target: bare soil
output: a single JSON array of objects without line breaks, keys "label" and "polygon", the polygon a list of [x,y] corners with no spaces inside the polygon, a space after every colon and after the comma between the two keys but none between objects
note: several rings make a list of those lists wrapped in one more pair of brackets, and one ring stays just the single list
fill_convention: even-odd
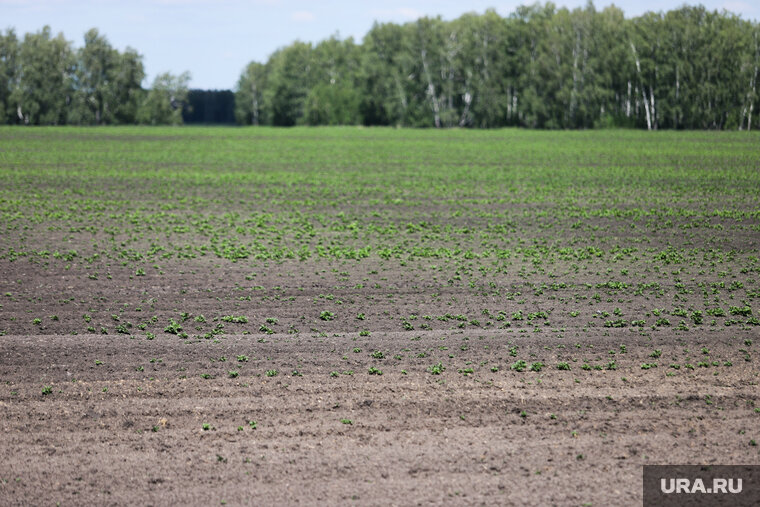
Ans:
[{"label": "bare soil", "polygon": [[760,464],[760,306],[760,213],[757,138],[741,133],[568,132],[345,129],[66,129],[4,129],[0,160],[0,505],[559,505],[636,505],[641,503],[643,464]]},{"label": "bare soil", "polygon": [[[758,437],[758,368],[745,341],[759,338],[756,332],[721,326],[683,332],[673,328],[642,334],[631,328],[586,328],[559,313],[540,334],[516,321],[506,329],[486,315],[477,326],[436,318],[444,314],[476,316],[480,308],[497,307],[493,297],[454,286],[443,288],[416,264],[370,261],[342,263],[292,262],[266,265],[252,278],[250,266],[205,261],[169,262],[141,277],[119,266],[100,266],[98,280],[88,278],[93,266],[36,265],[22,260],[6,264],[2,318],[6,325],[42,318],[27,334],[0,336],[0,424],[1,494],[3,505],[175,505],[360,504],[364,505],[455,504],[631,505],[641,502],[642,464],[757,464],[759,448],[748,444]],[[611,304],[630,314],[655,304],[641,296]],[[526,293],[525,298],[538,309],[553,310],[559,302]],[[190,334],[186,339],[162,331],[172,317]],[[383,277],[382,288],[355,288],[358,279]],[[153,340],[135,327],[156,314]],[[540,372],[510,368],[519,359],[544,365]],[[248,323],[212,322],[223,315],[247,315]],[[201,335],[221,323],[224,331],[205,339]],[[414,314],[410,330],[401,330],[400,319]],[[506,278],[503,286],[520,289],[522,280]],[[132,327],[120,334],[114,328],[128,321]],[[334,320],[321,320],[321,311],[334,312]],[[446,369],[436,376],[430,369],[439,363]],[[498,303],[508,315],[518,307]],[[82,332],[90,324],[97,333]],[[259,330],[268,324],[273,334]],[[571,370],[557,369],[565,361]]]}]

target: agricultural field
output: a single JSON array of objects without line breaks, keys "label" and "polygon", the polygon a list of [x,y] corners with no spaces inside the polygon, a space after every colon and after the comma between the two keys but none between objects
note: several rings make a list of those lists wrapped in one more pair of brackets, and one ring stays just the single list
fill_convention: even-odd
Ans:
[{"label": "agricultural field", "polygon": [[0,128],[0,460],[0,497],[4,505],[218,504],[488,504],[626,505],[640,503],[643,464],[760,464],[760,136],[753,132],[524,131],[410,130],[347,128],[67,128]]}]

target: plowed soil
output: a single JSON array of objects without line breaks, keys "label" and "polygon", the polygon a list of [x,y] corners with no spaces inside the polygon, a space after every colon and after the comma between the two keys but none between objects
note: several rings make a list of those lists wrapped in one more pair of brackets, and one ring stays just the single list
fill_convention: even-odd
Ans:
[{"label": "plowed soil", "polygon": [[[415,176],[386,161],[399,187],[323,187],[319,170],[340,182],[340,166],[308,142],[332,142],[333,131],[298,130],[268,138],[232,130],[229,146],[252,151],[247,135],[288,159],[294,151],[275,144],[285,140],[304,147],[291,171],[310,177],[280,185],[284,167],[262,167],[237,153],[215,179],[233,182],[207,187],[206,173],[174,151],[174,142],[214,153],[221,133],[199,130],[168,131],[6,131],[0,273],[0,505],[640,505],[643,464],[758,464],[760,433],[757,287],[760,212],[756,193],[751,192],[754,146],[729,159],[741,176],[693,198],[671,171],[660,176],[676,193],[613,177],[598,189],[589,179],[575,196],[554,200],[551,188],[534,187],[545,201],[529,200],[529,187],[505,187],[506,202],[485,182],[465,184],[451,200],[433,198]],[[661,160],[685,164],[679,178],[702,178],[687,148],[703,144],[702,134],[684,135],[685,150],[672,155],[668,138],[647,138],[652,157],[620,156],[637,168]],[[92,143],[96,165],[113,157],[121,167],[102,175],[81,152],[58,154],[62,141]],[[540,156],[533,135],[507,132],[485,140]],[[396,153],[383,143],[404,141],[402,133],[348,133],[347,143],[377,141],[376,153]],[[448,167],[437,133],[413,133],[427,144],[410,147]],[[131,166],[146,170],[148,148],[156,149],[154,188],[132,180]],[[597,148],[587,148],[555,162],[568,171],[590,166]],[[501,163],[516,174],[533,174],[503,149]],[[482,147],[465,144],[472,152],[448,154],[456,171]],[[466,172],[439,176],[436,169],[424,169],[454,186],[469,181]],[[347,167],[358,164],[342,144],[333,150]],[[656,189],[640,203],[627,185]],[[266,175],[267,182],[236,180],[247,172]],[[469,133],[451,132],[457,142],[469,142]],[[552,134],[558,144],[580,134]],[[314,203],[329,194],[336,203]]]},{"label": "plowed soil", "polygon": [[[56,334],[46,328],[33,335],[6,335],[0,342],[0,376],[6,385],[0,395],[4,504],[239,504],[443,504],[628,504],[640,502],[642,463],[756,463],[759,453],[748,441],[757,435],[757,363],[745,360],[743,339],[723,329],[694,333],[660,332],[645,338],[628,330],[589,330],[577,338],[511,333],[496,329],[406,331],[374,330],[366,337],[319,319],[316,287],[289,304],[310,317],[308,325],[330,330],[319,333],[236,334],[232,329],[218,339],[184,339],[162,332],[153,339],[127,334]],[[216,297],[233,290],[218,279],[240,280],[243,273],[216,271],[222,277],[184,276],[165,267],[161,279],[184,280],[187,298],[162,291],[158,274],[124,282],[125,292],[140,295],[151,288],[159,293],[148,313],[170,313],[173,308],[195,310],[183,325],[190,328],[195,315],[218,313]],[[335,310],[350,315],[365,313],[369,322],[417,303],[421,316],[428,305],[408,293],[373,307],[347,302],[352,295],[335,293],[347,300]],[[25,265],[24,283],[58,299],[65,290],[78,295],[93,289]],[[264,323],[265,316],[279,319],[273,328],[302,323],[295,313],[271,302],[242,303],[236,310]],[[454,314],[485,303],[455,290],[439,296],[468,303],[445,309]],[[721,366],[676,370],[667,378],[668,362],[700,362],[702,357]],[[85,307],[67,314],[41,302],[31,306],[59,314],[58,324],[81,320]],[[518,357],[545,365],[540,372],[511,370]],[[319,266],[287,263],[276,271],[305,275]],[[643,370],[654,350],[663,351],[657,369]],[[22,319],[27,314],[6,301],[4,307]],[[446,369],[436,376],[429,369],[440,362]],[[191,288],[215,289],[203,298]],[[557,370],[557,362],[568,362],[571,371]],[[244,324],[226,324],[226,328],[252,328]],[[605,368],[581,370],[582,363]],[[263,285],[273,285],[277,277],[270,275]],[[282,300],[292,290],[282,285]],[[367,373],[374,366],[382,375]]]}]

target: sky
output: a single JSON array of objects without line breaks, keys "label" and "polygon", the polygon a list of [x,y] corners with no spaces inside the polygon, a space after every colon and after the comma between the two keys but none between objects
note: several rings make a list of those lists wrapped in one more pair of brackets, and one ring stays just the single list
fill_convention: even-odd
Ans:
[{"label": "sky", "polygon": [[[360,42],[375,21],[405,23],[423,16],[439,16],[449,21],[466,12],[482,12],[491,7],[504,17],[513,12],[518,5],[534,3],[532,0],[386,0],[382,2],[356,0],[42,0],[0,0],[0,29],[14,28],[19,35],[39,30],[49,24],[54,34],[61,32],[77,47],[82,46],[84,33],[95,26],[117,50],[133,47],[142,55],[147,75],[144,86],[149,86],[156,75],[167,71],[177,75],[188,70],[192,77],[189,87],[204,89],[233,89],[244,67],[252,60],[264,62],[272,52],[296,40],[316,42],[335,35]],[[751,20],[760,20],[760,0],[703,0],[699,2],[710,10],[727,10]],[[684,0],[616,0],[615,4],[630,18],[648,11],[667,11],[683,5]],[[585,6],[586,0],[554,0],[556,6],[572,8]],[[599,11],[613,2],[596,0],[595,5]]]}]

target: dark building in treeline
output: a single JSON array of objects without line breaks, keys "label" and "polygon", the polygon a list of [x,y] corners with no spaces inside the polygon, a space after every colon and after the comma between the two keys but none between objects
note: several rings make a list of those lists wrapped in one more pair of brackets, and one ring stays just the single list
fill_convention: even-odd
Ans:
[{"label": "dark building in treeline", "polygon": [[235,124],[235,119],[234,111],[235,107],[235,100],[234,93],[229,90],[189,90],[187,103],[183,110],[183,120],[185,124]]}]

